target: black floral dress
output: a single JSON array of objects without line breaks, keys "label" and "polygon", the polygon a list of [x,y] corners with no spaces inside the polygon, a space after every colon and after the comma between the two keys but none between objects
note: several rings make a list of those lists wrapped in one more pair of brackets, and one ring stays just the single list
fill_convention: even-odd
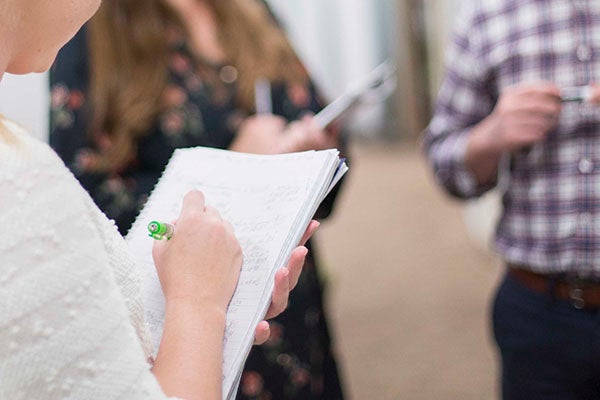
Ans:
[{"label": "black floral dress", "polygon": [[[169,106],[157,119],[151,130],[139,143],[136,156],[128,166],[118,173],[97,173],[89,171],[89,157],[103,145],[101,137],[92,144],[88,138],[89,112],[87,107],[88,83],[87,48],[84,29],[61,51],[51,73],[51,124],[50,143],[108,217],[114,219],[122,234],[128,230],[158,179],[174,150],[181,147],[202,146],[228,148],[240,124],[249,115],[235,105],[235,71],[229,66],[208,65],[192,57],[182,40],[174,41],[170,57],[170,82],[161,99]],[[291,295],[288,309],[271,322],[271,338],[262,346],[254,346],[247,361],[238,393],[238,399],[343,399],[342,391],[323,307],[323,288],[317,268],[315,243],[309,243],[310,252],[297,286]],[[272,88],[273,112],[294,121],[306,111],[317,112],[321,106],[313,87],[281,85],[273,84]],[[332,193],[319,209],[317,219],[329,216],[337,193]]]}]

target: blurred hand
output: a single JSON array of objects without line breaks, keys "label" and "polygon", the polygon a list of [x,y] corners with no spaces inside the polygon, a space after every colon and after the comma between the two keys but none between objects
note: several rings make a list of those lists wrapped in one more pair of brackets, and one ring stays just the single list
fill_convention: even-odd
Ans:
[{"label": "blurred hand", "polygon": [[262,114],[247,118],[240,127],[235,138],[230,147],[230,150],[247,153],[264,154],[277,154],[281,152],[283,137],[282,135],[286,125],[286,120],[281,117],[273,115]]},{"label": "blurred hand", "polygon": [[514,152],[544,140],[548,132],[555,128],[558,122],[561,110],[560,90],[553,84],[543,82],[535,84],[523,84],[511,87],[502,92],[498,102],[489,119],[490,126],[488,139],[499,153],[504,152]]},{"label": "blurred hand", "polygon": [[[313,220],[309,225],[299,245],[292,253],[286,267],[278,271],[275,276],[275,284],[272,297],[272,302],[265,317],[267,319],[273,318],[283,312],[287,306],[290,291],[296,286],[308,251],[304,244],[311,237],[318,227],[319,223]],[[257,325],[255,332],[255,344],[262,344],[268,340],[270,333],[268,321],[263,321]]]},{"label": "blurred hand", "polygon": [[591,87],[591,91],[590,96],[587,100],[589,102],[593,104],[598,105],[600,104],[600,84],[591,84],[590,87]]},{"label": "blurred hand", "polygon": [[337,147],[338,143],[338,137],[336,133],[326,131],[318,127],[312,116],[306,116],[299,120],[286,125],[286,121],[282,117],[271,115],[258,115],[247,118],[238,131],[237,135],[232,144],[230,150],[249,153],[264,154],[275,154],[295,152],[310,150],[318,150]]},{"label": "blurred hand", "polygon": [[338,143],[338,138],[336,134],[321,129],[316,123],[312,115],[307,115],[300,120],[290,123],[286,128],[281,152],[285,153],[290,152],[296,152],[310,150],[319,150],[337,147]]},{"label": "blurred hand", "polygon": [[176,224],[176,229],[172,239],[155,241],[153,249],[153,256],[166,302],[173,300],[182,300],[191,302],[201,310],[206,307],[217,306],[220,311],[225,312],[238,281],[242,260],[242,251],[233,231],[231,224],[223,220],[215,208],[206,206],[203,194],[198,191],[191,191],[184,197],[182,209]]},{"label": "blurred hand", "polygon": [[179,14],[182,15],[193,13],[197,10],[198,6],[198,0],[166,0],[165,2],[167,6],[169,6]]}]

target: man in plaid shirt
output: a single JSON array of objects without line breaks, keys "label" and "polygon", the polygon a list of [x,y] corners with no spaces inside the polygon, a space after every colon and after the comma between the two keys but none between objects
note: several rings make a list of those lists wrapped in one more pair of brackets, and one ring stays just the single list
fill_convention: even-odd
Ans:
[{"label": "man in plaid shirt", "polygon": [[424,145],[437,180],[450,194],[462,198],[473,198],[496,186],[500,159],[506,154],[510,159],[510,178],[503,200],[503,209],[496,233],[495,246],[506,263],[507,273],[496,295],[493,311],[494,334],[502,357],[502,391],[504,399],[600,399],[600,108],[597,104],[600,95],[593,82],[600,82],[600,0],[463,0],[463,9],[449,47],[446,72],[432,119],[424,137]]}]

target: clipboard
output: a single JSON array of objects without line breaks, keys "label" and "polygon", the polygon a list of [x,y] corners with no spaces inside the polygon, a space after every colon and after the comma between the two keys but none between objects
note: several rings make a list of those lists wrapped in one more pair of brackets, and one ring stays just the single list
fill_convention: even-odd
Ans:
[{"label": "clipboard", "polygon": [[345,92],[330,103],[318,113],[313,118],[321,129],[327,128],[331,123],[361,104],[368,103],[375,103],[383,101],[393,93],[397,82],[395,66],[391,64],[388,60],[379,65],[369,73],[361,80],[349,85]]}]

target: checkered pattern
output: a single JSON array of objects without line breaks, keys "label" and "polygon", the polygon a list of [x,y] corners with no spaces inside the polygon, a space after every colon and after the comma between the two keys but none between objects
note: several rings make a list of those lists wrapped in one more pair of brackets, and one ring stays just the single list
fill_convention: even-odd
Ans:
[{"label": "checkered pattern", "polygon": [[[499,95],[506,87],[525,82],[550,81],[561,87],[578,86],[600,81],[600,0],[469,0],[464,2],[447,56],[447,69],[430,125],[425,132],[424,145],[437,179],[451,194],[463,198],[476,197],[491,188],[477,186],[473,177],[464,164],[464,155],[471,128],[491,113]],[[590,272],[600,276],[600,107],[579,103],[564,103],[558,128],[549,134],[544,142],[512,155],[510,180],[504,199],[504,210],[497,230],[496,247],[506,261],[528,266],[535,271],[546,273],[572,271]]]}]

